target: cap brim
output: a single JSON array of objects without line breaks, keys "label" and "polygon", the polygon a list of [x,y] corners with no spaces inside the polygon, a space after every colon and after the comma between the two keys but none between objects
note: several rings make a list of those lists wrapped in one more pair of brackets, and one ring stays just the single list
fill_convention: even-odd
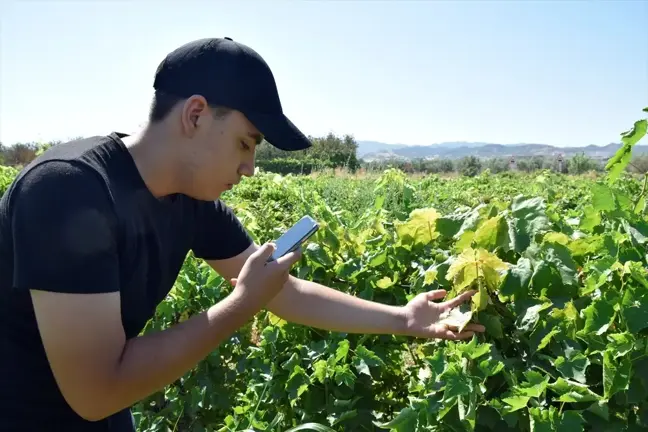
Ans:
[{"label": "cap brim", "polygon": [[313,145],[308,138],[283,114],[274,115],[255,113],[246,113],[245,115],[264,136],[264,139],[273,146],[286,151],[295,151],[307,149]]}]

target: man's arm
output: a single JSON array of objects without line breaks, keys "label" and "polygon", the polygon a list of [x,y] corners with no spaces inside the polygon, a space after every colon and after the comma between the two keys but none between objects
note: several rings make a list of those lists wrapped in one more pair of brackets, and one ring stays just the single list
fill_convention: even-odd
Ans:
[{"label": "man's arm", "polygon": [[122,325],[115,220],[108,195],[94,173],[65,162],[48,162],[29,173],[18,183],[11,196],[14,251],[14,285],[16,289],[29,290],[42,342],[56,381],[66,401],[80,416],[89,420],[102,419],[130,405],[179,378],[257,312],[251,308],[253,302],[233,294],[208,310],[167,330],[126,341]]},{"label": "man's arm", "polygon": [[[291,276],[284,288],[268,305],[267,309],[286,321],[332,331],[339,331],[349,333],[392,334],[402,335],[407,333],[407,320],[402,307],[386,305],[362,299],[313,282]],[[257,249],[257,245],[253,244],[240,254],[232,258],[221,260],[206,260],[215,271],[228,280],[236,277],[247,257]]]},{"label": "man's arm", "polygon": [[401,335],[407,335],[407,321],[402,307],[387,305],[362,299],[311,281],[307,281],[291,276],[284,289],[273,300],[268,307],[273,313],[287,321],[327,330],[349,333],[388,334]]},{"label": "man's arm", "polygon": [[166,330],[141,336],[126,342],[121,322],[119,293],[91,294],[71,294],[31,290],[35,313],[46,353],[56,380],[63,395],[72,408],[83,418],[93,421],[102,419],[132,405],[138,401],[178,379],[194,366],[251,317],[243,299],[231,295],[208,310]]}]

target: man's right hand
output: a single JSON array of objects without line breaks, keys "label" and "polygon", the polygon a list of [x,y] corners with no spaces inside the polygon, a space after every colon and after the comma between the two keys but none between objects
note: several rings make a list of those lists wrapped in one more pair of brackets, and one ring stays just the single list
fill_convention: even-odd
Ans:
[{"label": "man's right hand", "polygon": [[243,300],[243,304],[251,309],[251,313],[255,313],[264,307],[281,291],[288,280],[291,267],[301,258],[301,250],[291,252],[273,261],[267,262],[275,248],[274,243],[266,243],[248,257],[238,276],[230,281],[235,288],[232,295],[239,297]]}]

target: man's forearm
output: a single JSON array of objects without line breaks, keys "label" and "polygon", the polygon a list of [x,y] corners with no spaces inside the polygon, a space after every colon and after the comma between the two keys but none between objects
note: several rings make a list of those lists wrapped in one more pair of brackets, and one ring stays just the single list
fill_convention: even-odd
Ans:
[{"label": "man's forearm", "polygon": [[166,330],[141,336],[127,342],[113,379],[102,402],[98,418],[104,417],[133,404],[178,379],[205,357],[253,316],[253,312],[241,304],[243,299],[230,296],[206,311]]},{"label": "man's forearm", "polygon": [[406,331],[406,320],[401,307],[382,304],[362,299],[313,282],[302,280],[291,276],[285,287],[273,300],[267,308],[278,316],[290,322],[332,331],[351,333],[391,334],[404,335]]}]

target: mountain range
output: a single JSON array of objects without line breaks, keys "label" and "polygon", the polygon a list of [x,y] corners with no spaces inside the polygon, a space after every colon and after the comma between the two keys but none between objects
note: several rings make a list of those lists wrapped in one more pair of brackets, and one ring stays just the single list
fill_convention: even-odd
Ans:
[{"label": "mountain range", "polygon": [[[579,147],[559,147],[546,144],[502,144],[479,142],[445,142],[428,145],[414,145],[390,144],[373,141],[357,141],[358,145],[357,156],[367,161],[398,159],[402,160],[443,158],[448,159],[457,159],[467,156],[476,156],[482,158],[509,158],[513,157],[522,158],[536,156],[555,156],[562,155],[565,159],[581,153],[595,159],[609,159],[622,145],[615,142],[604,146],[591,145]],[[633,154],[648,154],[648,145],[642,145],[636,144],[633,149]]]}]

